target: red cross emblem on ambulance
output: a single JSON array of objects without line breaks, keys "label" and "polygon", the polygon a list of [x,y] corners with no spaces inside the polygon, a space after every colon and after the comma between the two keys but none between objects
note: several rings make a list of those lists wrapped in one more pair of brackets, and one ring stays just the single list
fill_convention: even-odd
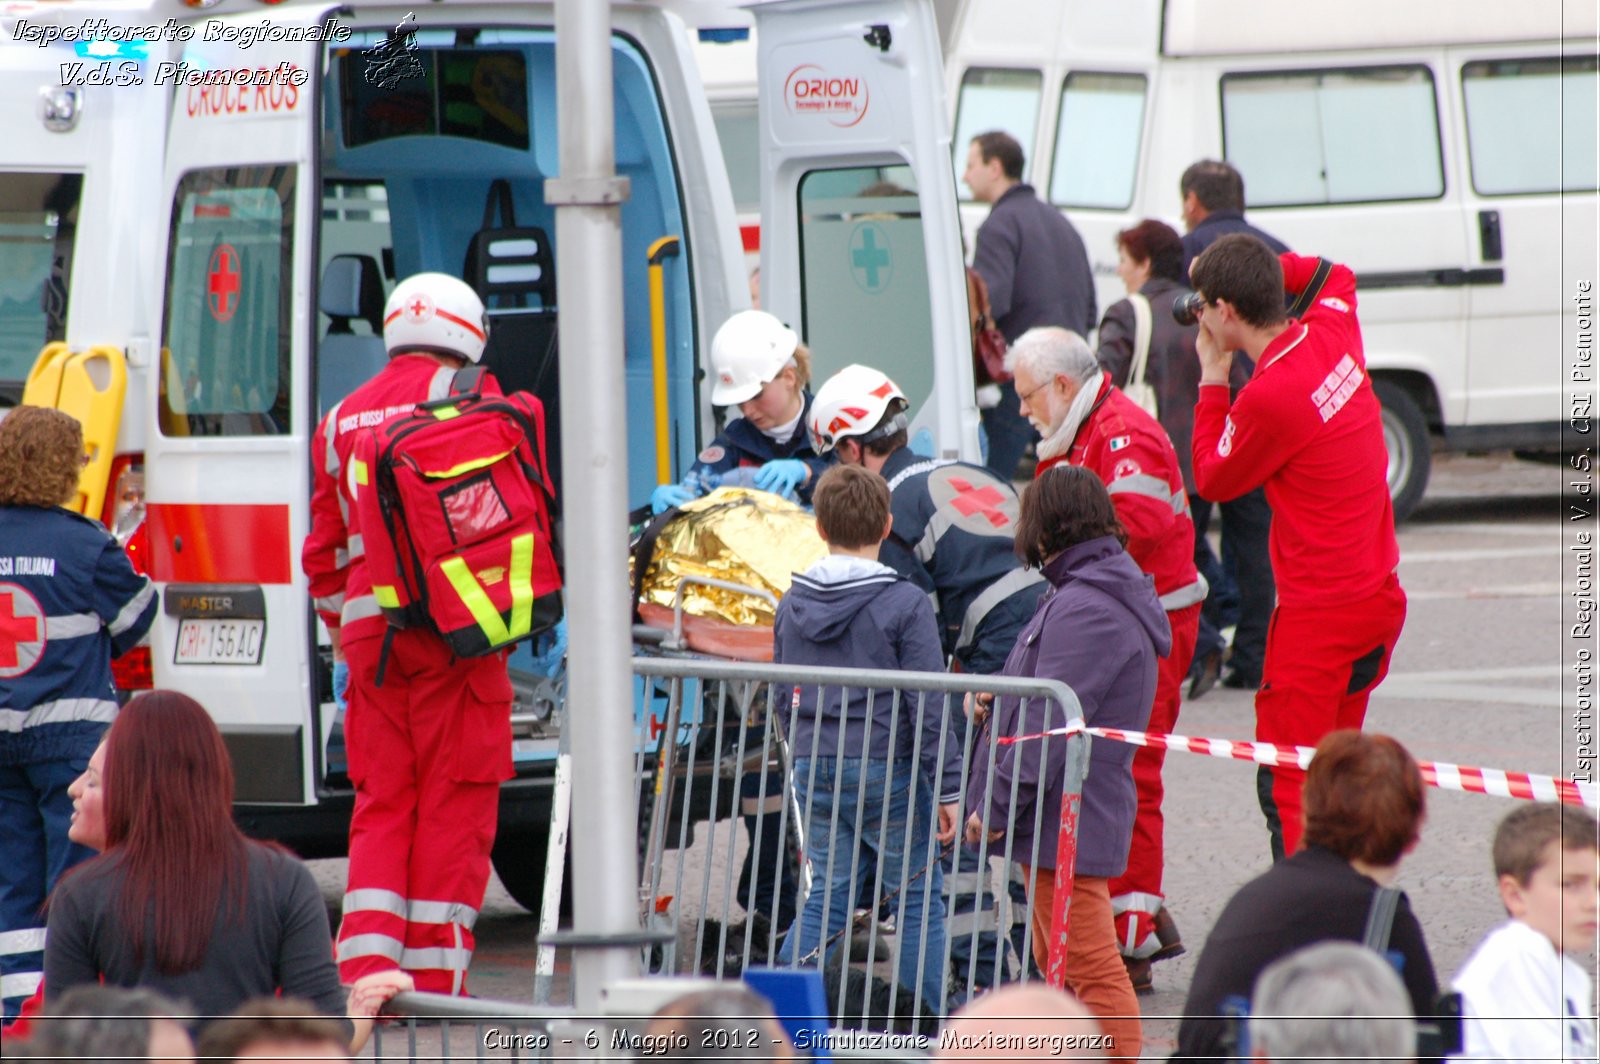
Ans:
[{"label": "red cross emblem on ambulance", "polygon": [[208,264],[207,285],[208,308],[216,321],[226,322],[231,319],[238,307],[242,283],[240,259],[236,250],[231,244],[220,244],[213,250]]},{"label": "red cross emblem on ambulance", "polygon": [[20,586],[9,583],[0,583],[0,679],[7,679],[25,674],[32,669],[43,655],[46,643],[46,622],[44,610],[32,595]]}]

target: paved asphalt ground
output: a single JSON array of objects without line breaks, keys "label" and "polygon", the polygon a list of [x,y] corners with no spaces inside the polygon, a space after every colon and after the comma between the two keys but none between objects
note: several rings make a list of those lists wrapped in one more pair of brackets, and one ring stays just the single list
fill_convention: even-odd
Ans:
[{"label": "paved asphalt ground", "polygon": [[[1563,677],[1570,693],[1574,644],[1562,638],[1561,607],[1574,585],[1574,566],[1563,546],[1562,469],[1498,456],[1440,458],[1426,500],[1401,530],[1401,578],[1410,600],[1408,620],[1388,679],[1372,700],[1366,727],[1398,737],[1421,759],[1549,774],[1570,770],[1573,742],[1563,706]],[[1253,765],[1175,752],[1167,758],[1167,897],[1190,952],[1155,969],[1156,993],[1143,999],[1146,1059],[1162,1059],[1170,1052],[1193,966],[1215,917],[1238,886],[1267,869],[1270,857],[1253,790]],[[1422,922],[1441,981],[1447,981],[1483,934],[1502,917],[1489,870],[1488,846],[1496,821],[1514,805],[1509,799],[1431,790],[1422,844],[1402,865],[1400,880]],[[485,997],[531,1002],[535,918],[522,911],[494,881],[477,928],[479,947],[470,977],[474,992]],[[1190,736],[1250,738],[1254,730],[1251,696],[1219,688],[1183,708],[1177,731]],[[332,907],[343,887],[344,861],[313,862]],[[1328,580],[1339,580],[1338,558],[1329,558]],[[1583,960],[1593,972],[1593,953]]]}]

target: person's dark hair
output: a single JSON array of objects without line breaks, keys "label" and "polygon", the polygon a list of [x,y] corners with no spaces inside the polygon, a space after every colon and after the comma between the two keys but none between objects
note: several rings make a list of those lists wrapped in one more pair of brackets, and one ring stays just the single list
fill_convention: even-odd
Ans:
[{"label": "person's dark hair", "polygon": [[1184,197],[1193,192],[1201,206],[1209,212],[1229,210],[1242,212],[1245,208],[1244,184],[1242,176],[1236,168],[1226,161],[1206,159],[1196,162],[1187,168],[1180,179],[1180,195]]},{"label": "person's dark hair", "polygon": [[79,481],[84,450],[82,426],[76,419],[56,409],[25,405],[16,407],[0,419],[0,505],[47,507],[60,506],[73,498]]},{"label": "person's dark hair", "polygon": [[1007,178],[1019,182],[1022,177],[1025,158],[1021,144],[1013,137],[1004,131],[992,130],[973,137],[971,142],[978,146],[981,159],[986,163],[998,159],[1001,163],[1002,171]]},{"label": "person's dark hair", "polygon": [[1050,468],[1027,486],[1022,496],[1015,541],[1016,554],[1030,568],[1039,568],[1051,557],[1059,552],[1096,538],[1111,536],[1125,547],[1128,538],[1103,483],[1095,474],[1084,468],[1063,463]]},{"label": "person's dark hair", "polygon": [[[909,443],[909,431],[903,428],[893,433],[874,439],[863,445],[863,451],[877,457],[886,457]],[[872,435],[904,412],[904,402],[891,403],[878,423],[866,435]]]},{"label": "person's dark hair", "polygon": [[316,1055],[325,1059],[332,1048],[348,1057],[348,1040],[341,1021],[319,1014],[310,1002],[294,998],[258,998],[247,1002],[226,1018],[211,1023],[202,1033],[197,1046],[197,1056],[204,1060],[235,1060],[250,1048],[262,1043],[279,1043],[310,1048],[325,1045],[325,1051]]},{"label": "person's dark hair", "polygon": [[1149,261],[1152,276],[1179,283],[1186,283],[1182,273],[1183,251],[1181,237],[1173,228],[1158,220],[1146,219],[1132,227],[1117,233],[1117,242],[1135,262]]},{"label": "person's dark hair", "polygon": [[23,1047],[27,1060],[140,1060],[150,1056],[153,1025],[159,1019],[172,1019],[186,1014],[189,1009],[152,990],[85,983],[52,998],[45,1012],[33,1021],[31,1035]]},{"label": "person's dark hair", "polygon": [[1552,842],[1559,842],[1568,853],[1600,850],[1596,818],[1584,809],[1557,803],[1537,803],[1520,806],[1506,815],[1498,825],[1492,847],[1495,877],[1510,875],[1524,888],[1528,885],[1534,872],[1545,862],[1547,849]]},{"label": "person's dark hair", "polygon": [[1404,851],[1418,839],[1425,812],[1424,785],[1418,764],[1405,748],[1391,737],[1348,729],[1332,732],[1318,744],[1304,783],[1304,842],[1330,850],[1347,860],[1359,860],[1374,866],[1395,865]]},{"label": "person's dark hair", "polygon": [[219,915],[234,921],[243,919],[247,886],[247,841],[233,821],[234,773],[221,734],[205,709],[191,697],[171,690],[154,690],[135,697],[121,710],[107,735],[104,780],[106,851],[82,868],[119,869],[123,877],[117,902],[118,919],[138,958],[150,957],[159,973],[176,975],[201,966]]},{"label": "person's dark hair", "polygon": [[881,543],[890,514],[891,498],[887,484],[882,477],[859,466],[836,465],[825,472],[818,481],[812,497],[814,511],[821,534],[831,546],[853,550]]},{"label": "person's dark hair", "polygon": [[1284,278],[1278,255],[1259,239],[1251,234],[1237,233],[1221,237],[1197,257],[1191,267],[1190,280],[1192,287],[1209,301],[1227,300],[1247,324],[1259,327],[1271,326],[1286,320]]}]

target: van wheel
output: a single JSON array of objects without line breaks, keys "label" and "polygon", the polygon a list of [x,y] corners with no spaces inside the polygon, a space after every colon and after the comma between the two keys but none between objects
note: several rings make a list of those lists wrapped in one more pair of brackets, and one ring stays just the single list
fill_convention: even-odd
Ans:
[{"label": "van wheel", "polygon": [[1381,422],[1388,459],[1387,477],[1396,523],[1405,520],[1424,495],[1431,467],[1431,444],[1425,420],[1415,401],[1401,386],[1389,381],[1373,380],[1373,389],[1381,405]]},{"label": "van wheel", "polygon": [[[507,891],[520,906],[537,915],[542,908],[548,843],[544,833],[511,832],[497,834],[491,857],[494,869]],[[571,876],[570,868],[563,878],[562,901],[563,915],[571,911]]]}]

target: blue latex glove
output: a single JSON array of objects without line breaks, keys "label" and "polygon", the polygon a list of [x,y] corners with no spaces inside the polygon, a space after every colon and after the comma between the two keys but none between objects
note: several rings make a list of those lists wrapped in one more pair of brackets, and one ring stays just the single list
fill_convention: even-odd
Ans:
[{"label": "blue latex glove", "polygon": [[759,489],[792,498],[796,487],[805,481],[810,470],[803,461],[796,459],[777,459],[768,462],[761,466],[756,475],[755,486]]},{"label": "blue latex glove", "polygon": [[533,667],[547,677],[553,678],[557,676],[563,666],[568,646],[568,636],[567,623],[564,617],[554,628],[540,636],[536,642],[533,653]]},{"label": "blue latex glove", "polygon": [[660,514],[673,507],[682,505],[696,498],[697,494],[685,486],[676,484],[662,484],[652,491],[651,502],[653,514]]},{"label": "blue latex glove", "polygon": [[332,677],[334,698],[339,711],[346,711],[348,707],[347,694],[349,686],[350,673],[347,661],[340,660],[333,662]]}]

